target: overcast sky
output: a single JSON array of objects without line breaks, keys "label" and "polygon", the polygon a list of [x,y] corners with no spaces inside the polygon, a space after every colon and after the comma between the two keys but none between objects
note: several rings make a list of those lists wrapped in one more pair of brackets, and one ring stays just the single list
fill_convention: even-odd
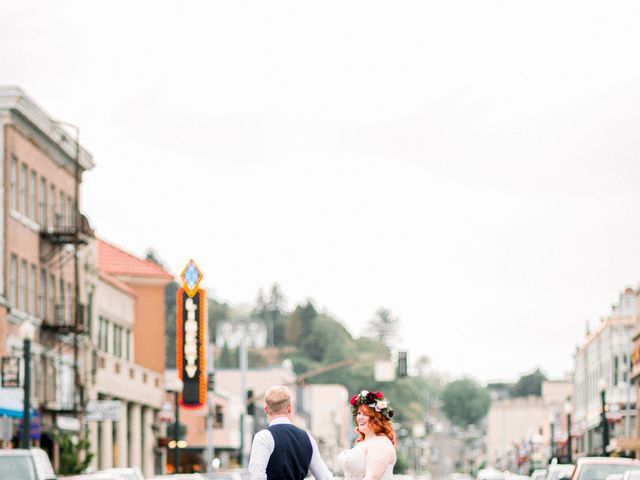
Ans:
[{"label": "overcast sky", "polygon": [[98,165],[84,177],[82,206],[100,236],[139,255],[152,246],[177,276],[191,256],[205,273],[205,286],[219,298],[234,303],[252,303],[259,288],[279,282],[291,306],[310,297],[359,334],[379,306],[389,307],[402,321],[401,342],[413,359],[422,352],[430,357],[434,369],[454,375],[469,374],[481,380],[512,380],[538,366],[553,377],[571,369],[574,347],[583,340],[587,319],[594,327],[626,285],[637,286],[640,276],[640,61],[640,2],[542,1],[364,1],[280,2],[44,1],[6,0],[0,3],[0,84],[17,84],[53,116],[80,125],[82,142]]}]

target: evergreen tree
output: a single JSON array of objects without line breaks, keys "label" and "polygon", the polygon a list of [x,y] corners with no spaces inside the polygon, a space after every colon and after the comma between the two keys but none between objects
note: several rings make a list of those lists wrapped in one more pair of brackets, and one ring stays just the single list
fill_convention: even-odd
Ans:
[{"label": "evergreen tree", "polygon": [[368,329],[373,335],[373,336],[386,345],[389,346],[398,338],[398,333],[400,322],[398,318],[392,315],[391,310],[381,306],[376,312],[374,318],[371,319],[368,324]]}]

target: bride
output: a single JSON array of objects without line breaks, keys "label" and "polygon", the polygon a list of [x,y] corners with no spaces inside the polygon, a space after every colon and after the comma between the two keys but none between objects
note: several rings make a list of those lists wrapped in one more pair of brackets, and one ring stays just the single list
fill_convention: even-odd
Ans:
[{"label": "bride", "polygon": [[355,431],[360,435],[352,449],[343,451],[338,457],[338,463],[344,472],[345,480],[391,480],[396,459],[395,444],[395,434],[391,419],[394,413],[384,396],[379,392],[370,392],[363,390],[351,398],[351,409],[356,425]]}]

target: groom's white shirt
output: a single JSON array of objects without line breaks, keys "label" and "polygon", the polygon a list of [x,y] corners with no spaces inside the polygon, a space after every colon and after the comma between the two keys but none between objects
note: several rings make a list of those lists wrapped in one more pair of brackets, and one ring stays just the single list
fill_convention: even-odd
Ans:
[{"label": "groom's white shirt", "polygon": [[[253,440],[248,470],[250,474],[250,480],[267,480],[266,470],[270,457],[274,450],[275,444],[272,434],[269,430],[265,429],[256,433]],[[313,451],[309,469],[311,473],[316,480],[332,480],[333,476],[326,465],[321,458],[319,452],[315,439],[307,431],[312,447]],[[279,417],[270,422],[269,426],[281,424],[291,424],[291,421],[285,417]]]}]

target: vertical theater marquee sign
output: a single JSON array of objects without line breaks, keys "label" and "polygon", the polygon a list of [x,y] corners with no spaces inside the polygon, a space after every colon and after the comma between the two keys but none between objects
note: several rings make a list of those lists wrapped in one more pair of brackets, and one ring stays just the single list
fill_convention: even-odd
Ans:
[{"label": "vertical theater marquee sign", "polygon": [[199,284],[202,279],[201,272],[193,260],[190,260],[181,275],[182,287],[178,289],[176,296],[176,310],[177,314],[176,337],[177,344],[176,353],[176,365],[179,377],[182,382],[182,391],[179,397],[179,402],[183,407],[192,408],[198,408],[204,405],[206,401],[206,300],[205,290],[199,288]]}]

